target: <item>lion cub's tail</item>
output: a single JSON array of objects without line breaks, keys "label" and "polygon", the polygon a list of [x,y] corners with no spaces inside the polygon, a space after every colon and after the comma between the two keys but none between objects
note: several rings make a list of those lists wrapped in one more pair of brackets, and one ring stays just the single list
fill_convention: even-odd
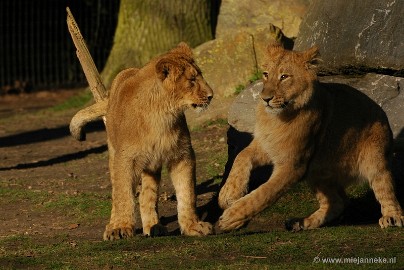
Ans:
[{"label": "lion cub's tail", "polygon": [[86,135],[84,131],[84,126],[90,122],[94,121],[106,115],[106,112],[108,103],[108,99],[97,102],[92,105],[81,110],[74,115],[70,123],[70,133],[76,140],[83,141],[86,139]]}]

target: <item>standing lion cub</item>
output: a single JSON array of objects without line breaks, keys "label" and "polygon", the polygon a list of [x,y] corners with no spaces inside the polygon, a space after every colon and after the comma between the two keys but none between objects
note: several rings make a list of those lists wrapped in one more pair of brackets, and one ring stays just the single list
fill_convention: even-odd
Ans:
[{"label": "standing lion cub", "polygon": [[[316,228],[338,217],[344,209],[345,189],[348,185],[363,179],[368,181],[381,205],[382,216],[379,221],[380,227],[397,226],[402,227],[404,223],[403,212],[395,196],[391,171],[392,147],[392,135],[386,115],[378,105],[362,93],[345,85],[318,83],[315,67],[318,61],[318,49],[315,47],[303,52],[288,51],[279,46],[268,46],[265,70],[263,74],[264,85],[257,108],[257,118],[253,140],[249,146],[239,153],[235,160],[228,178],[219,195],[219,204],[225,210],[219,220],[219,227],[225,231],[239,228],[248,220],[278,199],[282,192],[299,180],[306,180],[315,192],[320,206],[318,210],[304,219],[287,223],[288,229],[299,230]],[[246,196],[250,172],[254,167],[273,164],[273,172],[268,181]]]},{"label": "standing lion cub", "polygon": [[111,219],[104,232],[103,240],[111,240],[133,236],[135,224],[135,190],[141,180],[141,189],[139,202],[144,235],[159,235],[165,229],[160,225],[157,211],[158,193],[162,166],[167,165],[175,190],[178,203],[178,220],[182,234],[195,236],[212,234],[212,224],[200,221],[196,213],[195,176],[195,157],[184,113],[185,108],[206,108],[213,96],[213,92],[202,76],[201,71],[195,63],[190,48],[184,42],[174,49],[152,60],[141,69],[127,69],[118,74],[112,84],[108,99],[97,103],[79,112],[73,117],[70,127],[72,135],[78,139],[83,139],[82,127],[87,123],[105,114],[109,154],[109,164],[112,187],[112,204]]}]

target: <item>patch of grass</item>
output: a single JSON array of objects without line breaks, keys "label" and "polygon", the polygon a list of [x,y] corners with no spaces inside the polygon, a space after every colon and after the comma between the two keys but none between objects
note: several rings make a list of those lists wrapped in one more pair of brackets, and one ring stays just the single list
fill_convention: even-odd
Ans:
[{"label": "patch of grass", "polygon": [[44,208],[55,209],[63,212],[67,212],[72,215],[81,220],[86,219],[91,220],[108,217],[110,213],[111,205],[109,195],[105,196],[94,193],[80,193],[76,195],[70,195],[60,194],[56,196],[44,204]]},{"label": "patch of grass", "polygon": [[226,163],[227,161],[227,155],[219,152],[219,153],[214,154],[210,157],[210,161],[205,166],[205,173],[206,177],[210,178],[214,178],[217,176],[222,174]]},{"label": "patch of grass", "polygon": [[[365,269],[399,269],[404,267],[404,255],[401,250],[404,237],[402,229],[396,228],[381,230],[376,224],[371,226],[343,226],[329,227],[297,233],[293,233],[278,229],[264,233],[251,233],[244,229],[236,232],[199,238],[180,236],[172,236],[156,238],[146,238],[138,235],[131,239],[111,242],[104,242],[97,240],[82,239],[64,233],[45,240],[39,235],[20,235],[0,238],[0,269],[7,269],[101,269],[105,268],[124,269],[165,269],[169,268],[184,269],[322,269],[330,267],[336,269],[351,269],[356,266]],[[108,216],[110,209],[109,200],[101,195],[86,193],[71,196],[63,194],[50,194],[2,186],[0,190],[1,203],[12,200],[3,198],[13,197],[35,201],[35,194],[40,200],[49,199],[44,204],[45,208],[69,212],[83,220],[90,220],[94,218]],[[285,216],[294,215],[303,216],[311,212],[316,206],[315,200],[305,183],[298,183],[276,203],[261,214],[261,218],[268,220],[275,216]],[[321,261],[329,258],[391,258],[396,257],[396,264],[340,264]],[[314,262],[314,258],[320,258],[319,262]]]},{"label": "patch of grass", "polygon": [[313,212],[317,209],[318,205],[317,201],[314,194],[310,190],[305,182],[300,182],[295,185],[287,192],[276,202],[270,207],[266,209],[263,213],[263,215],[269,217],[274,214],[282,215],[288,218],[295,217],[303,217]]},{"label": "patch of grass", "polygon": [[21,187],[7,187],[3,185],[0,185],[0,204],[10,204],[18,202],[28,202],[36,206],[38,211],[42,211],[45,209],[57,210],[61,212],[67,213],[79,219],[93,220],[101,217],[103,218],[109,216],[111,208],[109,195],[102,195],[94,193],[82,193],[70,195],[62,193],[51,193],[39,190],[32,190]]},{"label": "patch of grass", "polygon": [[223,127],[228,125],[228,123],[227,119],[223,118],[218,118],[216,119],[212,119],[207,121],[200,125],[193,126],[190,130],[192,132],[202,132],[207,128],[215,126]]},{"label": "patch of grass", "polygon": [[[62,235],[54,239],[53,243],[44,245],[28,237],[0,239],[0,243],[6,251],[0,259],[0,267],[5,268],[24,268],[31,267],[73,269],[117,268],[134,269],[236,269],[320,269],[328,268],[350,269],[354,266],[369,269],[398,269],[404,266],[404,257],[401,244],[403,239],[400,229],[382,230],[376,227],[334,227],[296,233],[279,231],[255,234],[244,234],[239,232],[199,238],[175,236],[156,238],[147,238],[140,236],[136,236],[132,239],[112,242],[90,241],[75,241],[76,245],[72,246],[69,236]],[[321,259],[327,258],[376,257],[388,258],[396,257],[396,264],[364,264],[360,265],[327,263],[313,261],[317,257]],[[374,248],[384,241],[394,241],[389,245],[385,245],[381,248]]]},{"label": "patch of grass", "polygon": [[[252,74],[248,81],[248,84],[254,83],[262,78],[262,72],[261,70],[257,70],[254,74]],[[240,94],[246,87],[246,85],[242,84],[240,84],[236,86],[234,93],[236,95]]]},{"label": "patch of grass", "polygon": [[236,86],[234,94],[237,95],[241,93],[245,88],[245,85],[239,84],[240,85]]},{"label": "patch of grass", "polygon": [[219,119],[214,119],[210,120],[203,124],[205,125],[202,126],[206,127],[213,126],[217,125],[215,126],[227,126],[228,124],[228,123],[227,119],[221,118],[217,118]]},{"label": "patch of grass", "polygon": [[370,188],[368,183],[363,183],[361,184],[349,186],[346,192],[352,198],[358,198],[362,197],[370,191],[371,191],[371,188]]},{"label": "patch of grass", "polygon": [[91,91],[87,90],[83,91],[77,95],[71,97],[62,103],[55,106],[50,110],[54,111],[62,111],[75,108],[80,108],[84,106],[92,100],[93,98]]},{"label": "patch of grass", "polygon": [[51,195],[46,192],[37,190],[31,190],[20,187],[9,187],[5,186],[0,183],[0,202],[6,204],[14,203],[20,201],[28,201],[32,203],[37,204],[46,201],[50,196]]},{"label": "patch of grass", "polygon": [[262,70],[260,70],[258,69],[254,74],[253,73],[249,79],[249,82],[252,83],[261,79],[262,79]]}]

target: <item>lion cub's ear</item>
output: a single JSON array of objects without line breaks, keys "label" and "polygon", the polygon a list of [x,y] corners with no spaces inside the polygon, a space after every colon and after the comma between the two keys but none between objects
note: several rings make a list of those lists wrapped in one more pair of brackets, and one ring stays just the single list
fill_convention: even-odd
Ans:
[{"label": "lion cub's ear", "polygon": [[320,54],[318,46],[315,45],[309,49],[303,52],[303,56],[305,63],[306,69],[314,69],[318,67],[318,66],[322,61],[320,57]]},{"label": "lion cub's ear", "polygon": [[191,48],[188,44],[184,42],[180,42],[175,48],[170,51],[170,53],[178,53],[188,55],[186,56],[191,57],[193,56],[193,52]]},{"label": "lion cub's ear", "polygon": [[171,76],[174,81],[178,78],[181,73],[181,70],[178,63],[172,59],[166,57],[159,60],[156,65],[156,72],[160,80],[163,81],[168,77]]}]

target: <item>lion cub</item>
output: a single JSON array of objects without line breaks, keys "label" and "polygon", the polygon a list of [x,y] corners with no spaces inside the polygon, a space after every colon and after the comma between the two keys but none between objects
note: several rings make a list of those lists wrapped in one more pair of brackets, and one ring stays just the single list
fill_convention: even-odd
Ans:
[{"label": "lion cub", "polygon": [[[325,84],[318,82],[315,68],[318,61],[318,49],[314,47],[303,52],[288,51],[277,45],[272,45],[267,48],[266,70],[263,74],[264,84],[257,110],[254,138],[250,145],[237,155],[228,178],[219,195],[219,204],[225,210],[219,220],[219,227],[225,231],[239,228],[252,217],[277,200],[288,187],[300,180],[306,179],[315,192],[320,206],[318,210],[304,219],[287,223],[288,229],[301,230],[316,228],[338,217],[344,209],[345,195],[344,189],[350,184],[366,178],[381,206],[382,216],[379,221],[380,227],[397,226],[402,227],[404,223],[403,212],[395,196],[391,171],[392,147],[392,135],[386,115],[379,106],[364,94],[347,86],[338,84]],[[273,172],[268,181],[246,196],[250,172],[254,167],[273,164]]]},{"label": "lion cub", "polygon": [[106,228],[103,236],[104,240],[111,240],[133,236],[135,223],[135,190],[141,180],[141,189],[139,202],[144,235],[157,235],[163,233],[165,229],[160,225],[157,211],[158,193],[162,166],[167,165],[175,190],[178,203],[178,220],[182,234],[194,236],[206,235],[212,233],[212,225],[198,219],[196,212],[195,177],[195,157],[184,113],[185,109],[189,107],[197,109],[206,108],[213,96],[213,92],[203,77],[193,58],[191,49],[185,43],[181,43],[174,49],[152,60],[141,69],[130,68],[118,74],[112,84],[108,100],[101,101],[77,113],[73,118],[70,126],[73,137],[83,139],[83,125],[105,114],[109,154],[109,164],[112,187],[112,208],[110,221]]},{"label": "lion cub", "polygon": [[134,190],[141,179],[141,190],[139,200],[144,235],[159,234],[159,221],[157,211],[158,193],[161,171],[163,164],[167,165],[175,190],[178,203],[178,220],[182,234],[188,235],[206,235],[212,232],[211,224],[199,220],[196,214],[195,173],[195,157],[184,113],[187,107],[199,108],[208,106],[213,96],[213,92],[202,76],[201,71],[195,63],[192,55],[192,51],[185,43],[181,43],[178,47],[155,59],[139,70],[129,69],[120,73],[113,82],[109,97],[106,119],[112,188],[112,204],[111,219],[104,233],[104,239],[109,240],[132,236],[134,228]]}]

